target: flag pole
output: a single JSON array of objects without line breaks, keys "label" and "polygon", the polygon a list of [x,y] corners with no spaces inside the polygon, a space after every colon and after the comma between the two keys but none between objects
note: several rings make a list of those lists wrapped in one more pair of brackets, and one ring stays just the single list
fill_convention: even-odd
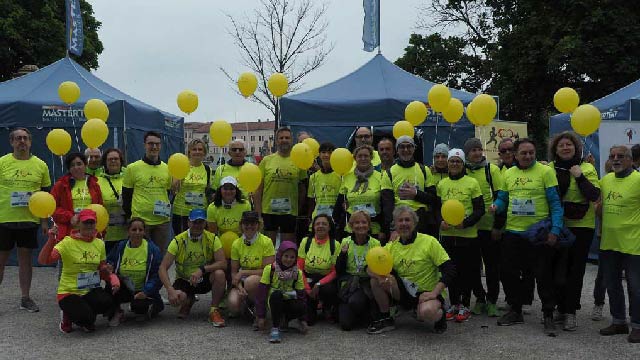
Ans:
[{"label": "flag pole", "polygon": [[377,11],[377,15],[378,19],[377,18],[378,24],[377,40],[378,44],[378,54],[381,54],[380,36],[381,28],[380,18],[381,18],[380,14],[381,0],[379,0],[377,3],[377,7],[378,7]]}]

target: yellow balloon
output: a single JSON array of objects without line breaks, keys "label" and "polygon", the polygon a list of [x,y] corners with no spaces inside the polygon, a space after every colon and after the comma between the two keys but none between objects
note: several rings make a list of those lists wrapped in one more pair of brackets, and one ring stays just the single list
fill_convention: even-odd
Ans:
[{"label": "yellow balloon", "polygon": [[52,129],[48,134],[46,138],[46,143],[48,147],[53,154],[61,156],[65,154],[70,150],[72,141],[69,133],[62,129]]},{"label": "yellow balloon", "polygon": [[102,100],[98,99],[91,99],[87,101],[84,107],[84,115],[86,119],[91,119],[96,118],[102,120],[106,122],[108,118],[109,114],[109,110],[106,104]]},{"label": "yellow balloon", "polygon": [[446,86],[442,84],[437,84],[432,86],[428,93],[428,101],[430,106],[434,111],[441,112],[446,109],[449,103],[451,96],[450,90]]},{"label": "yellow balloon", "polygon": [[181,153],[175,153],[169,157],[167,165],[168,165],[168,170],[172,177],[176,179],[182,180],[187,176],[190,170],[190,164],[189,160],[187,156]]},{"label": "yellow balloon", "polygon": [[318,156],[319,154],[319,150],[320,144],[313,138],[307,138],[303,140],[303,143],[310,147],[309,148],[312,152],[314,158]]},{"label": "yellow balloon", "polygon": [[473,101],[467,105],[466,112],[467,119],[473,124],[477,126],[480,126],[480,124],[474,111],[474,103]]},{"label": "yellow balloon", "polygon": [[91,204],[86,207],[86,209],[90,209],[96,212],[97,217],[96,228],[99,232],[101,232],[105,230],[108,224],[109,219],[109,215],[108,212],[104,206],[99,204]]},{"label": "yellow balloon", "polygon": [[220,236],[220,238],[225,255],[226,258],[230,258],[232,246],[234,241],[239,237],[237,234],[232,231],[228,231],[226,232]]},{"label": "yellow balloon", "polygon": [[414,127],[409,121],[403,120],[395,123],[393,127],[393,136],[397,139],[402,136],[408,136],[412,138],[414,137],[415,133]]},{"label": "yellow balloon", "polygon": [[237,81],[238,88],[241,94],[246,98],[250,96],[254,93],[257,88],[258,84],[257,78],[255,74],[250,72],[245,72],[240,75]]},{"label": "yellow balloon", "polygon": [[314,158],[311,150],[307,144],[303,143],[299,143],[294,145],[292,149],[290,154],[292,162],[299,168],[305,170],[309,169],[313,162]]},{"label": "yellow balloon", "polygon": [[211,124],[210,131],[210,136],[214,144],[220,147],[227,145],[231,141],[232,137],[232,128],[230,124],[224,120],[216,120]]},{"label": "yellow balloon", "polygon": [[83,141],[88,148],[97,148],[101,146],[106,140],[108,136],[109,132],[108,128],[105,122],[99,119],[91,119],[86,121],[81,130],[81,136]]},{"label": "yellow balloon", "polygon": [[600,125],[601,121],[601,114],[598,108],[590,104],[585,104],[577,107],[573,112],[571,116],[571,125],[574,131],[578,134],[582,136],[587,136],[597,131]]},{"label": "yellow balloon", "polygon": [[426,106],[423,102],[419,101],[411,101],[405,109],[405,120],[409,121],[413,126],[417,126],[424,122],[427,116],[428,111]]},{"label": "yellow balloon", "polygon": [[239,184],[244,191],[251,193],[255,191],[259,186],[262,180],[262,173],[260,169],[257,165],[250,163],[246,162],[239,170],[238,179]]},{"label": "yellow balloon", "polygon": [[280,97],[287,93],[289,84],[287,78],[284,74],[280,73],[274,73],[269,77],[268,81],[267,86],[273,96]]},{"label": "yellow balloon", "polygon": [[489,124],[495,117],[497,113],[497,104],[492,96],[485,94],[481,94],[476,96],[472,102],[474,104],[473,108],[475,117],[477,120],[477,125],[484,126]]},{"label": "yellow balloon", "polygon": [[70,104],[74,103],[79,99],[80,95],[80,89],[78,85],[74,82],[70,81],[65,81],[60,84],[58,88],[58,94],[60,99],[65,103],[70,105]]},{"label": "yellow balloon", "polygon": [[441,212],[443,219],[446,223],[453,226],[457,226],[463,222],[465,215],[465,210],[463,204],[459,200],[455,199],[449,199],[442,204]]},{"label": "yellow balloon", "polygon": [[40,218],[47,218],[51,216],[55,210],[56,206],[56,202],[54,198],[50,193],[43,191],[37,191],[32,194],[29,199],[28,203],[28,207],[30,211],[35,217]]},{"label": "yellow balloon", "polygon": [[333,171],[342,176],[348,173],[351,169],[353,165],[353,157],[351,153],[348,149],[344,148],[336,148],[332,153],[330,159],[330,163]]},{"label": "yellow balloon", "polygon": [[573,88],[565,87],[560,89],[554,94],[553,101],[555,107],[559,112],[564,113],[569,113],[574,111],[578,107],[580,99],[578,94]]},{"label": "yellow balloon", "polygon": [[446,121],[452,124],[458,122],[461,118],[464,112],[464,107],[462,103],[459,99],[455,98],[451,98],[447,107],[447,108],[442,111],[443,116]]},{"label": "yellow balloon", "polygon": [[374,247],[368,251],[365,257],[368,268],[374,273],[378,275],[385,276],[390,274],[393,267],[393,259],[392,255],[386,248],[382,247]]},{"label": "yellow balloon", "polygon": [[178,106],[180,110],[188,114],[192,113],[197,109],[198,105],[198,95],[194,91],[190,90],[184,90],[178,94],[177,101]]}]

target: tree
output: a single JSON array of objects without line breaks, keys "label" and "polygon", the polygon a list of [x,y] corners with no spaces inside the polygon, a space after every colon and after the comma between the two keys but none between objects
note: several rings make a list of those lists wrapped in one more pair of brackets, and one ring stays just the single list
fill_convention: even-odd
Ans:
[{"label": "tree", "polygon": [[[251,99],[261,104],[270,110],[276,120],[276,129],[279,125],[279,104],[276,98],[271,95],[267,87],[267,82],[270,75],[276,72],[284,73],[289,81],[289,92],[294,92],[300,89],[304,77],[321,66],[331,51],[333,46],[326,47],[326,31],[328,24],[324,19],[327,6],[311,0],[261,0],[261,6],[254,11],[253,18],[248,17],[241,19],[227,14],[231,24],[229,31],[240,51],[243,64],[258,76],[258,89]],[[237,79],[223,68],[221,69],[234,84]]]},{"label": "tree", "polygon": [[[0,0],[0,63],[0,81],[8,80],[24,65],[30,64],[43,67],[65,56],[66,52],[65,29],[65,0]],[[103,46],[96,33],[102,24],[94,18],[92,6],[84,0],[80,0],[80,4],[83,18],[84,44],[84,50],[81,57],[74,57],[82,66],[92,69],[98,69],[98,56],[103,50]]]}]

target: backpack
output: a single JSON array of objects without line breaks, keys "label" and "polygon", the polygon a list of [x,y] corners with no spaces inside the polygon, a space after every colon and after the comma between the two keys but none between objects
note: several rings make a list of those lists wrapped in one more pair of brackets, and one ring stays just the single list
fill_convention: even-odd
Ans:
[{"label": "backpack", "polygon": [[203,164],[206,172],[207,180],[205,190],[205,197],[209,203],[213,203],[213,196],[215,192],[216,191],[211,188],[211,182],[210,184],[211,176],[211,170],[209,166],[205,164]]}]

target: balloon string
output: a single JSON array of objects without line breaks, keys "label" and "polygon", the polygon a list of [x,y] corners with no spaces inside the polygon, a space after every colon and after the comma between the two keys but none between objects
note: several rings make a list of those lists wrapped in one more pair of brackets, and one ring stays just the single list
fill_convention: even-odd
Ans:
[{"label": "balloon string", "polygon": [[76,142],[78,148],[78,152],[80,152],[81,151],[78,137],[77,132],[75,121],[75,117],[73,115],[72,110],[72,106],[70,103],[69,108],[69,112],[71,115],[72,121],[72,125],[74,130],[74,134]]},{"label": "balloon string", "polygon": [[[450,143],[451,135],[453,131],[454,124],[452,123],[450,123],[450,129],[448,138],[447,142],[447,146],[450,147]],[[435,147],[434,150],[435,152]]]},{"label": "balloon string", "polygon": [[437,141],[438,128],[439,120],[440,116],[436,114],[436,122],[434,138],[433,147],[433,151],[431,152],[435,151],[435,149]]}]

